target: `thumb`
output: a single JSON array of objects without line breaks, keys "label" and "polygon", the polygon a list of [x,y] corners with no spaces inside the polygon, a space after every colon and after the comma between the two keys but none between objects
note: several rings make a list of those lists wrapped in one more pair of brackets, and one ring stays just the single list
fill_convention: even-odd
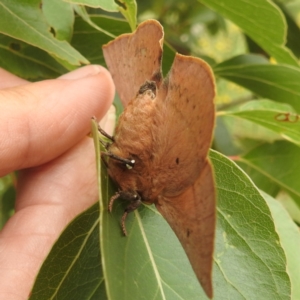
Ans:
[{"label": "thumb", "polygon": [[90,131],[90,120],[92,116],[102,118],[111,104],[114,94],[114,86],[109,72],[101,66],[91,65],[76,70],[57,79],[27,84],[16,87],[0,90],[0,149],[1,157],[0,176],[15,170],[39,165],[55,158],[77,143]]}]

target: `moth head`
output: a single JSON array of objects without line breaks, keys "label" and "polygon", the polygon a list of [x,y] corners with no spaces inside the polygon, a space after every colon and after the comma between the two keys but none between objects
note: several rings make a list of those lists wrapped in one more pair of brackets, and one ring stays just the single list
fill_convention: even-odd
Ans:
[{"label": "moth head", "polygon": [[140,88],[137,95],[142,95],[146,93],[153,99],[155,98],[157,90],[157,86],[155,81],[146,81]]}]

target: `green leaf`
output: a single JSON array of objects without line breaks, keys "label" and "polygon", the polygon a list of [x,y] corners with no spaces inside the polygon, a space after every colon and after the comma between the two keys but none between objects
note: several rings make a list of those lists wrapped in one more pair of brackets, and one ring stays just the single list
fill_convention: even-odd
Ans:
[{"label": "green leaf", "polygon": [[226,116],[219,116],[224,119],[225,123],[228,128],[231,135],[230,138],[234,144],[238,144],[240,148],[237,154],[247,151],[251,148],[255,147],[258,143],[265,142],[272,142],[276,140],[281,140],[282,138],[277,134],[273,131],[242,118],[233,118],[230,116],[224,115]]},{"label": "green leaf", "polygon": [[162,69],[163,73],[165,77],[166,77],[169,71],[170,70],[174,60],[176,51],[172,46],[165,41],[163,45],[163,52]]},{"label": "green leaf", "polygon": [[55,37],[59,40],[63,40],[70,41],[73,33],[74,15],[73,9],[70,3],[65,2],[60,0],[43,0],[42,9],[43,13],[47,20],[47,22],[53,29],[55,33]]},{"label": "green leaf", "polygon": [[[87,23],[79,17],[76,17],[75,20],[74,30],[74,34],[72,40],[72,46],[85,56],[91,63],[96,64],[105,65],[102,50],[102,46],[112,40],[112,37],[104,33],[93,27]],[[130,32],[130,28],[127,22],[124,20],[102,16],[90,16],[92,22],[104,30],[108,32],[113,36],[117,36],[121,34]]]},{"label": "green leaf", "polygon": [[[101,150],[99,136],[98,128],[99,128],[97,120],[94,118],[92,118],[91,123],[93,142],[94,140],[95,154],[95,155],[97,163],[96,167],[97,169],[97,174],[101,175]],[[101,189],[101,176],[98,176],[97,179],[98,179],[97,183],[98,183],[100,199],[101,199],[102,190]],[[101,200],[100,202],[100,208],[101,206]]]},{"label": "green leaf", "polygon": [[300,38],[299,40],[300,34],[300,29],[297,24],[296,22],[296,18],[293,18],[290,12],[291,8],[289,8],[282,4],[277,1],[275,4],[279,6],[283,13],[287,23],[287,44],[286,42],[287,47],[291,49],[296,57],[297,56],[298,60],[300,56]]},{"label": "green leaf", "polygon": [[106,295],[100,261],[99,240],[99,204],[97,203],[80,215],[67,227],[53,247],[50,253],[41,268],[31,293],[30,300],[53,299],[69,300],[72,299],[106,299]]},{"label": "green leaf", "polygon": [[291,196],[286,192],[282,190],[276,195],[276,200],[279,201],[286,210],[290,216],[294,221],[296,224],[300,224],[300,207],[298,206],[297,205]]},{"label": "green leaf", "polygon": [[213,148],[218,151],[224,154],[225,155],[230,155],[230,156],[239,154],[241,152],[239,148],[236,144],[237,138],[233,139],[232,136],[234,134],[231,129],[230,131],[225,121],[226,117],[220,116],[216,119],[216,126],[214,132]]},{"label": "green leaf", "polygon": [[295,113],[294,109],[290,106],[285,104],[277,103],[273,101],[267,100],[254,100],[256,101],[251,101],[246,104],[241,106],[238,111],[228,112],[224,114],[246,119],[255,123],[263,126],[281,135],[285,139],[294,143],[300,147],[300,116]]},{"label": "green leaf", "polygon": [[273,181],[290,194],[300,207],[300,187],[299,183],[300,171],[300,154],[299,147],[286,141],[278,141],[272,144],[265,144],[261,145],[239,158],[240,161],[253,168]]},{"label": "green leaf", "polygon": [[115,0],[117,1],[111,0],[69,0],[71,3],[84,5],[96,8],[100,8],[107,11],[111,12],[115,12],[120,11],[126,19],[130,26],[132,31],[136,30],[137,16],[137,5],[135,0]]},{"label": "green leaf", "polygon": [[[4,34],[20,40],[37,47],[60,59],[64,60],[73,65],[78,65],[89,62],[85,58],[65,41],[60,41],[54,38],[50,32],[50,28],[45,19],[39,6],[40,4],[40,0],[33,0],[20,3],[20,1],[14,0],[4,0],[0,2],[0,32]],[[7,26],[7,24],[13,24],[13,26]]]},{"label": "green leaf", "polygon": [[15,188],[13,185],[13,181],[17,180],[16,179],[14,173],[11,174],[0,178],[0,230],[1,230],[9,218],[13,215],[14,211],[16,192]]},{"label": "green leaf", "polygon": [[300,271],[300,257],[298,254],[300,246],[300,237],[299,228],[295,224],[290,217],[287,212],[280,203],[268,195],[262,192],[262,195],[266,201],[271,211],[275,226],[277,231],[280,236],[280,240],[286,255],[287,263],[287,270],[291,280],[291,299],[300,299],[300,287],[299,283]]},{"label": "green leaf", "polygon": [[26,79],[35,80],[50,78],[54,78],[68,71],[52,57],[44,51],[38,48],[32,46],[20,41],[4,35],[0,34],[0,66],[14,74]]},{"label": "green leaf", "polygon": [[119,1],[115,1],[119,4],[119,9],[130,25],[132,31],[134,31],[136,29],[137,19],[137,5],[135,0],[117,0]]},{"label": "green leaf", "polygon": [[246,0],[198,0],[232,21],[237,25],[269,54],[275,58],[280,63],[284,63],[296,66],[298,66],[298,62],[290,50],[284,46],[286,39],[286,28],[287,30],[286,22],[282,13],[278,7],[271,1],[267,0],[254,0],[250,1]]},{"label": "green leaf", "polygon": [[118,8],[117,1],[111,0],[69,0],[67,1],[71,3],[83,5],[96,8],[100,8],[106,11],[113,12],[117,12],[118,10]]},{"label": "green leaf", "polygon": [[217,208],[218,212],[214,273],[215,291],[215,299],[290,299],[290,281],[286,269],[286,259],[277,234],[269,208],[260,193],[246,174],[236,166],[233,162],[217,152],[211,151],[210,157],[214,167],[217,188],[218,200]]},{"label": "green leaf", "polygon": [[74,9],[78,15],[80,15],[84,21],[85,20],[91,27],[93,27],[97,30],[113,38],[115,38],[115,36],[110,33],[97,25],[97,24],[93,22],[86,10],[85,7],[81,6],[74,6]]},{"label": "green leaf", "polygon": [[256,186],[263,191],[267,193],[272,197],[276,197],[280,191],[280,186],[267,176],[266,176],[242,161],[237,160],[236,162],[238,166],[242,168],[246,173],[253,181]]},{"label": "green leaf", "polygon": [[284,65],[277,65],[265,64],[262,59],[259,63],[251,63],[256,56],[250,55],[241,55],[219,64],[214,67],[215,74],[234,82],[244,87],[265,98],[271,99],[280,102],[288,103],[295,108],[297,112],[300,112],[300,69],[292,66]]}]

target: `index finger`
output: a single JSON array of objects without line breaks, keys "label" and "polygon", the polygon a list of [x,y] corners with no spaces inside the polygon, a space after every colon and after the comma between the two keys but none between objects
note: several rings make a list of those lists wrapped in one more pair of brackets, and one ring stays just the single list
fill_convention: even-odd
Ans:
[{"label": "index finger", "polygon": [[90,130],[90,118],[95,115],[99,120],[106,113],[112,101],[114,93],[114,88],[112,80],[107,70],[99,66],[88,66],[81,69],[86,73],[86,68],[91,68],[92,75],[79,79],[58,79],[26,84],[18,87],[0,90],[0,157],[1,161],[0,170],[0,176],[15,170],[36,166],[51,160],[65,152],[85,136]]},{"label": "index finger", "polygon": [[17,86],[25,84],[29,83],[28,82],[28,81],[17,76],[1,68],[0,69],[0,79],[1,77],[0,84],[0,89],[8,88]]}]

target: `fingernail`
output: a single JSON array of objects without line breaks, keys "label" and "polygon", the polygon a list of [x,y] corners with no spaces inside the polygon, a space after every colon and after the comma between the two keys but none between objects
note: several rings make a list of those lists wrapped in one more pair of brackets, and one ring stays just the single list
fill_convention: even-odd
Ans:
[{"label": "fingernail", "polygon": [[61,76],[58,78],[71,80],[84,78],[90,76],[95,75],[101,72],[106,71],[102,66],[98,65],[89,65],[77,69]]}]

